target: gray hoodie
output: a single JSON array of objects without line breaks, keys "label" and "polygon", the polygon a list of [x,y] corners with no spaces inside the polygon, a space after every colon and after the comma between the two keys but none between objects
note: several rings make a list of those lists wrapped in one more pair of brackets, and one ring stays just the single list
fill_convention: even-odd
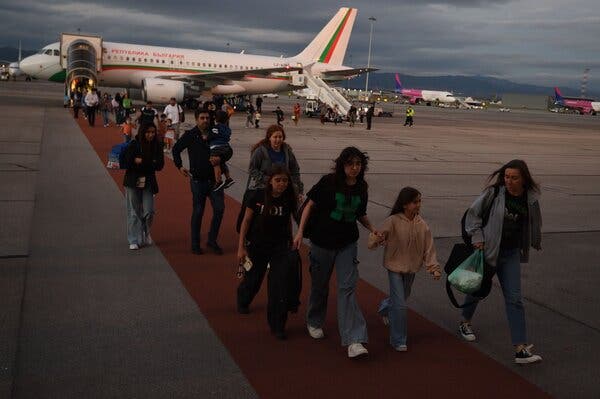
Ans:
[{"label": "gray hoodie", "polygon": [[[249,165],[249,174],[247,186],[247,190],[255,190],[264,188],[268,179],[267,177],[272,165],[272,163],[268,153],[268,149],[266,145],[261,145],[252,153]],[[298,194],[302,194],[304,189],[303,183],[300,178],[300,171],[299,166],[294,154],[289,145],[282,143],[282,150],[285,154],[286,166],[290,172],[294,188]]]},{"label": "gray hoodie", "polygon": [[[484,250],[485,258],[487,263],[492,266],[496,266],[498,256],[500,248],[505,209],[505,195],[506,189],[504,186],[500,186],[496,197],[491,205],[489,218],[485,227],[481,228],[483,211],[487,209],[494,196],[494,187],[487,188],[473,203],[468,210],[465,221],[465,230],[472,238],[472,243],[485,242]],[[526,263],[528,262],[530,246],[538,250],[541,250],[541,233],[542,219],[538,200],[539,196],[534,190],[527,191],[528,213],[528,222],[524,225],[521,250],[521,262]]]}]

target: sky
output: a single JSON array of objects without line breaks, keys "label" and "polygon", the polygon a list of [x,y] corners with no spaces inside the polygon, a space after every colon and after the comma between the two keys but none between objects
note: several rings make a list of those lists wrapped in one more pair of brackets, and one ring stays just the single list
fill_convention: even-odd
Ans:
[{"label": "sky", "polygon": [[357,8],[358,12],[344,64],[356,67],[367,66],[370,24],[369,17],[374,17],[371,65],[385,72],[397,72],[412,75],[484,75],[537,85],[579,87],[585,70],[589,68],[588,90],[600,92],[600,3],[596,0],[437,0],[401,1],[365,0],[342,3],[328,0],[265,1],[213,0],[196,1],[154,0],[138,1],[118,0],[87,2],[64,0],[0,0],[0,45],[16,47],[20,39],[24,49],[36,49],[59,40],[60,32],[87,32],[101,35],[106,41],[222,51],[244,51],[248,54],[292,56],[301,51],[337,11],[341,5]]}]

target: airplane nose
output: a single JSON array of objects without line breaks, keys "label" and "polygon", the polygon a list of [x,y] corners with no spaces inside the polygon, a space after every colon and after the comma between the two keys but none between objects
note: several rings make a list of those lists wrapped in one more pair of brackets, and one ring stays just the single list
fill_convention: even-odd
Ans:
[{"label": "airplane nose", "polygon": [[36,74],[38,72],[35,67],[39,65],[36,63],[34,58],[35,57],[31,56],[25,58],[21,61],[19,66],[21,70],[22,71],[28,75],[32,76]]}]

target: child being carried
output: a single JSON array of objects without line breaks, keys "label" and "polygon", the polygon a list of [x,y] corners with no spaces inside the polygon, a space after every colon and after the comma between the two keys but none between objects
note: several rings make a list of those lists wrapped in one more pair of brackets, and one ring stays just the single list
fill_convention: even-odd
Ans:
[{"label": "child being carried", "polygon": [[[231,129],[227,126],[228,116],[227,112],[223,111],[217,111],[215,115],[215,125],[212,129],[208,137],[210,149],[210,161],[214,168],[215,178],[215,184],[214,191],[227,188],[235,183],[231,177],[229,169],[226,163],[233,156],[233,151],[229,143],[231,136]],[[226,180],[222,179],[222,174],[225,174]]]}]

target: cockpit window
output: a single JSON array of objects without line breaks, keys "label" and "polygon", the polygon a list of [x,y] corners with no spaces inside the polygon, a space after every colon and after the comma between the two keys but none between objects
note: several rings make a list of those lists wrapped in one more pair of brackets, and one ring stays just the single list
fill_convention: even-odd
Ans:
[{"label": "cockpit window", "polygon": [[59,56],[60,54],[59,50],[55,49],[53,51],[53,55],[55,56]]},{"label": "cockpit window", "polygon": [[50,49],[46,50],[45,50],[44,54],[48,55],[52,55],[52,50]]}]

